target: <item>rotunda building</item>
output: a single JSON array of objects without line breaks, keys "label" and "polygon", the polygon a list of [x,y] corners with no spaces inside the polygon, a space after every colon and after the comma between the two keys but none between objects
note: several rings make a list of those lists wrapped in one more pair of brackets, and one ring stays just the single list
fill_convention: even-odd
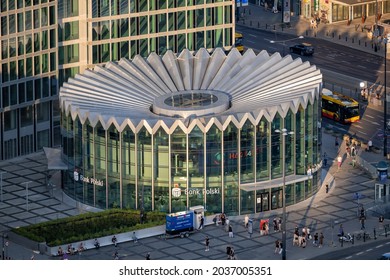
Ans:
[{"label": "rotunda building", "polygon": [[283,207],[283,185],[286,191],[286,205],[293,205],[314,195],[321,184],[320,151],[320,95],[322,84],[322,75],[319,69],[307,62],[277,53],[271,55],[264,50],[257,54],[250,49],[241,55],[235,48],[227,54],[221,49],[217,49],[211,54],[204,48],[195,53],[185,50],[178,54],[169,51],[162,56],[152,53],[146,58],[137,55],[133,60],[124,59],[96,67],[68,80],[60,90],[62,155],[68,166],[63,187],[66,194],[79,202],[104,209],[114,207],[172,212],[186,210],[193,206],[202,205],[210,212],[237,215],[268,211]]}]

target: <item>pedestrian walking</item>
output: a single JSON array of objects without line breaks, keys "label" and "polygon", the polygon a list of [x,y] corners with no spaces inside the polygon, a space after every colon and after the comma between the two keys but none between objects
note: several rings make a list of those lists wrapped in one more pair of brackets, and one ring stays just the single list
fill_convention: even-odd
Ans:
[{"label": "pedestrian walking", "polygon": [[338,171],[341,167],[342,161],[342,158],[340,154],[339,154],[337,158],[338,167]]},{"label": "pedestrian walking", "polygon": [[115,251],[113,255],[114,259],[114,260],[118,260],[119,258],[119,256],[118,251]]},{"label": "pedestrian walking", "polygon": [[316,248],[318,245],[319,239],[319,237],[318,233],[315,233],[313,243],[313,244]]},{"label": "pedestrian walking", "polygon": [[280,242],[281,241],[277,240],[275,242],[275,249],[274,254],[278,254],[280,250]]},{"label": "pedestrian walking", "polygon": [[138,239],[135,233],[136,232],[133,232],[132,237],[133,242],[136,243],[138,242]]},{"label": "pedestrian walking", "polygon": [[383,229],[384,217],[381,215],[379,218],[379,229]]},{"label": "pedestrian walking", "polygon": [[279,245],[280,251],[279,249],[279,254],[283,254],[282,253],[284,249],[283,246],[283,242],[281,241],[280,241]]},{"label": "pedestrian walking", "polygon": [[205,241],[205,247],[206,245],[205,251],[209,251],[209,241],[210,243],[209,238],[210,237],[206,236]]},{"label": "pedestrian walking", "polygon": [[198,230],[203,229],[204,223],[204,218],[202,215],[200,219],[200,224]]},{"label": "pedestrian walking", "polygon": [[278,230],[281,231],[282,227],[282,220],[279,216],[278,223]]},{"label": "pedestrian walking", "polygon": [[322,232],[321,231],[319,238],[319,247],[320,249],[323,245],[324,240],[324,236]]},{"label": "pedestrian walking", "polygon": [[115,235],[112,237],[112,242],[116,248],[117,245],[117,239]]},{"label": "pedestrian walking", "polygon": [[230,224],[228,230],[229,234],[229,238],[233,238],[234,237],[233,232],[232,226]]},{"label": "pedestrian walking", "polygon": [[274,218],[273,221],[273,227],[275,232],[278,231],[278,223],[276,218]]},{"label": "pedestrian walking", "polygon": [[368,144],[367,151],[371,151],[372,149],[373,144],[371,138],[368,142]]},{"label": "pedestrian walking", "polygon": [[148,252],[145,257],[146,260],[150,260],[150,252]]},{"label": "pedestrian walking", "polygon": [[366,220],[365,216],[361,216],[360,218],[361,226],[361,230],[365,229],[365,218]]}]

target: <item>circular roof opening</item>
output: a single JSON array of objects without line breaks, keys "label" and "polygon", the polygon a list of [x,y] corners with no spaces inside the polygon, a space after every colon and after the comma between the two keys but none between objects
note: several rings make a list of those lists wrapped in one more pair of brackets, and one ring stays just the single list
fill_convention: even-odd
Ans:
[{"label": "circular roof opening", "polygon": [[152,108],[152,112],[159,115],[174,117],[181,117],[186,118],[192,115],[197,117],[202,116],[221,113],[229,109],[229,104],[230,104],[228,95],[222,92],[206,90],[194,90],[192,91],[183,91],[174,93],[170,93],[156,98]]}]

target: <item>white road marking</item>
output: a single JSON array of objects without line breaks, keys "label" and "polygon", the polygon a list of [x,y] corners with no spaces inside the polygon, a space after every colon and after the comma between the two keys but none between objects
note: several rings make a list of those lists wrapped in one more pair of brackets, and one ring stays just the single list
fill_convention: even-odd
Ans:
[{"label": "white road marking", "polygon": [[[382,246],[384,245],[379,245],[374,248],[377,248],[384,247]],[[389,243],[390,243],[390,242],[389,241]]]},{"label": "white road marking", "polygon": [[344,259],[349,259],[353,257],[351,256],[349,256]]},{"label": "white road marking", "polygon": [[253,41],[247,39],[246,42],[247,42],[255,44],[257,42]]},{"label": "white road marking", "polygon": [[371,248],[369,249],[367,249],[366,252],[372,251],[374,249]]},{"label": "white road marking", "polygon": [[369,122],[376,125],[382,125],[380,123],[374,122]]},{"label": "white road marking", "polygon": [[373,116],[369,115],[365,114],[367,115],[364,115],[364,117],[372,118],[376,118]]},{"label": "white road marking", "polygon": [[366,67],[361,65],[357,65],[357,67],[361,68],[366,69]]},{"label": "white road marking", "polygon": [[365,252],[360,252],[355,255],[360,255],[364,253]]},{"label": "white road marking", "polygon": [[353,124],[353,126],[359,128],[364,128],[362,126],[355,124]]},{"label": "white road marking", "polygon": [[257,35],[252,34],[248,34],[249,36],[257,38]]}]

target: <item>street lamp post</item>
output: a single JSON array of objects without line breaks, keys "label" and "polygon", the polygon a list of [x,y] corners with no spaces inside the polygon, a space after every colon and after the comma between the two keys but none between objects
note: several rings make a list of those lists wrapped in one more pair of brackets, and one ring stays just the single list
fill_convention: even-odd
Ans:
[{"label": "street lamp post", "polygon": [[1,198],[1,202],[3,202],[3,174],[8,173],[4,171],[3,171],[1,172],[0,173],[0,190]]},{"label": "street lamp post", "polygon": [[287,131],[287,129],[283,128],[282,130],[276,129],[275,132],[280,133],[282,137],[282,152],[283,166],[282,170],[283,186],[282,193],[283,191],[283,199],[282,204],[283,202],[282,215],[282,242],[283,246],[282,253],[282,260],[286,260],[286,251],[287,247],[286,236],[286,226],[287,222],[286,209],[286,195],[285,168],[286,163],[285,146],[285,137],[288,135],[295,134],[292,132]]},{"label": "street lamp post", "polygon": [[28,204],[28,186],[31,182],[32,181],[29,181],[21,183],[26,185],[26,211],[29,211]]},{"label": "street lamp post", "polygon": [[384,136],[384,155],[386,158],[387,154],[387,135],[386,131],[387,127],[387,47],[388,39],[386,38],[382,41],[384,41],[384,47],[385,45],[384,52],[385,50],[384,59],[384,107],[383,113],[384,115],[384,122],[383,126]]},{"label": "street lamp post", "polygon": [[286,42],[287,42],[299,39],[303,39],[305,37],[301,35],[301,36],[294,38],[284,40],[276,41],[272,40],[269,42],[273,44],[276,43],[281,43],[283,47],[283,51],[282,56],[286,55],[285,54],[285,50]]}]

